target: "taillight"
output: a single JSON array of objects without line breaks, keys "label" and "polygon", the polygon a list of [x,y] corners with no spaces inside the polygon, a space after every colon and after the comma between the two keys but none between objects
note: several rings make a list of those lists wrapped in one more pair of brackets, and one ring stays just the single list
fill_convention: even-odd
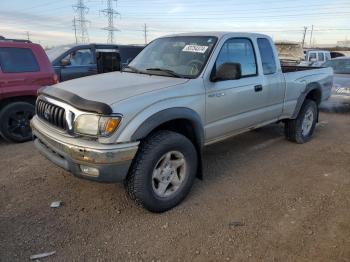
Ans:
[{"label": "taillight", "polygon": [[56,74],[54,74],[53,77],[54,84],[58,84],[59,82],[58,75]]}]

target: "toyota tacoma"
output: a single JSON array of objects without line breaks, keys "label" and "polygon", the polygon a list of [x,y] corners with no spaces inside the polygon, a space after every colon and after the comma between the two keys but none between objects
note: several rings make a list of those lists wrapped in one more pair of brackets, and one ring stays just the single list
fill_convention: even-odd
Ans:
[{"label": "toyota tacoma", "polygon": [[209,32],[173,35],[159,38],[150,43],[122,72],[115,72],[73,80],[40,90],[36,104],[36,114],[31,122],[36,146],[45,157],[76,176],[102,182],[123,182],[131,198],[152,212],[162,212],[172,208],[181,202],[189,192],[196,177],[202,178],[202,151],[204,146],[221,141],[229,137],[276,122],[284,122],[285,135],[288,140],[301,144],[311,140],[318,118],[320,102],[329,98],[333,79],[332,68],[316,68],[292,66],[281,66],[272,39],[264,34],[246,33]]}]

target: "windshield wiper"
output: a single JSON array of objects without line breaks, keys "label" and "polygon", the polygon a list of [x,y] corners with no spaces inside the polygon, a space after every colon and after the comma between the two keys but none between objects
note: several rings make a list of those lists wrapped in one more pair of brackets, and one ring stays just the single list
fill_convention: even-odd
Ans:
[{"label": "windshield wiper", "polygon": [[128,66],[124,67],[122,71],[125,72],[129,72],[124,70],[126,69],[130,69],[132,71],[130,72],[140,73],[138,74],[144,73],[142,71],[132,66],[126,65]]},{"label": "windshield wiper", "polygon": [[167,74],[172,76],[175,77],[180,78],[184,78],[184,76],[173,71],[168,69],[158,68],[147,68],[146,71],[158,71],[167,73]]}]

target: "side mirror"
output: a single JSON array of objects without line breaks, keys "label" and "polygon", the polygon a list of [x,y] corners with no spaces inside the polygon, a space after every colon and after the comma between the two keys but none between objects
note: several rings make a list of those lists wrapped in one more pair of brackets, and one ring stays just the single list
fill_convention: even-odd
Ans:
[{"label": "side mirror", "polygon": [[213,71],[211,78],[211,81],[215,82],[220,81],[233,80],[240,79],[241,77],[241,64],[237,63],[225,63],[221,65],[220,65],[218,69]]},{"label": "side mirror", "polygon": [[128,58],[126,62],[127,65],[131,63],[133,59],[134,58]]},{"label": "side mirror", "polygon": [[63,66],[67,66],[71,64],[70,60],[68,59],[63,59],[60,61],[60,65]]}]

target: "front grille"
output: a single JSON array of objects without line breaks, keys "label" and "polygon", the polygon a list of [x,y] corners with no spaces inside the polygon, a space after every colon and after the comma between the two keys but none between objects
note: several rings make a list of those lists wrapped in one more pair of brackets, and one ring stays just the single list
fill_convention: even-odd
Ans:
[{"label": "front grille", "polygon": [[65,113],[65,109],[58,106],[50,103],[46,101],[39,99],[36,104],[36,112],[39,117],[45,121],[61,129],[66,130],[67,124],[66,126]]}]

